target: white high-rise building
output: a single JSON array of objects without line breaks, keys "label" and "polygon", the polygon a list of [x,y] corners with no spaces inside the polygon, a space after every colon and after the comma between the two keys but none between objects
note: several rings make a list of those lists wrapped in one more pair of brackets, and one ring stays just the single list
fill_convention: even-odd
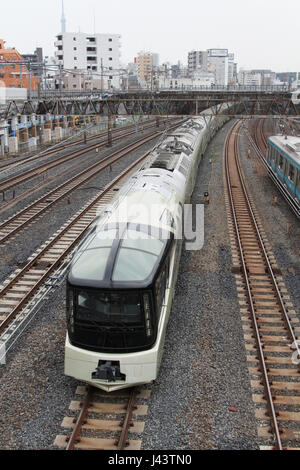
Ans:
[{"label": "white high-rise building", "polygon": [[228,49],[210,49],[206,52],[208,52],[208,71],[215,73],[215,84],[222,86],[228,86],[229,70],[229,62]]},{"label": "white high-rise building", "polygon": [[228,49],[209,49],[205,51],[198,51],[194,50],[188,53],[188,66],[189,76],[192,77],[195,72],[207,73],[207,72],[214,75],[214,84],[218,86],[227,86],[229,82],[232,83],[234,78],[236,75],[236,68],[237,66],[234,62],[234,54],[228,53]]},{"label": "white high-rise building", "polygon": [[88,77],[100,80],[102,90],[120,89],[120,51],[121,45],[120,41],[121,37],[119,34],[92,34],[67,32],[63,32],[57,35],[57,40],[54,45],[56,46],[55,56],[59,64],[61,64],[63,69],[74,73],[77,70],[86,71]]}]

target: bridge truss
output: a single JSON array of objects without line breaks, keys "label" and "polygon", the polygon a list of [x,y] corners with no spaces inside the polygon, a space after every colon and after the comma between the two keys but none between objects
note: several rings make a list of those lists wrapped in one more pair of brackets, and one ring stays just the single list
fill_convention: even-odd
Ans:
[{"label": "bridge truss", "polygon": [[249,118],[253,117],[300,118],[300,105],[297,100],[293,100],[290,93],[238,93],[234,92],[222,93],[153,93],[125,94],[113,96],[103,100],[98,96],[58,97],[43,99],[36,98],[23,102],[11,101],[0,107],[0,118],[5,120],[19,115],[45,115],[90,116],[94,115],[103,116],[128,116],[137,115],[168,116],[191,115],[219,116],[228,115],[232,117]]}]

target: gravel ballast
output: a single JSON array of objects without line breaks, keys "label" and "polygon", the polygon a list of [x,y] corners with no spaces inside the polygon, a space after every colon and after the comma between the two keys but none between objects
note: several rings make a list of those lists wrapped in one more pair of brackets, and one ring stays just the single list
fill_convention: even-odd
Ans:
[{"label": "gravel ballast", "polygon": [[[205,206],[205,244],[201,251],[188,251],[183,247],[175,296],[168,326],[163,359],[158,379],[152,386],[142,441],[142,449],[152,450],[183,449],[257,449],[257,425],[255,417],[239,306],[232,264],[224,196],[222,152],[225,136],[232,123],[227,123],[210,145],[200,166],[192,203],[203,204],[205,190],[210,191],[210,204]],[[52,449],[55,436],[62,433],[61,422],[68,413],[68,407],[75,394],[76,387],[80,383],[64,375],[65,307],[65,289],[64,284],[53,292],[29,327],[8,356],[7,367],[0,369],[0,398],[2,405],[0,420],[0,449]],[[95,193],[95,189],[72,194],[70,205],[62,205],[35,224],[34,230],[28,229],[24,238],[15,240],[14,245],[8,246],[0,253],[9,256],[8,266],[2,266],[0,274],[3,280],[15,267],[17,259],[22,264],[31,253],[85,203]],[[107,173],[87,187],[102,186],[132,161],[128,160],[113,169],[113,174]],[[132,158],[136,159],[139,152],[135,152]]]}]

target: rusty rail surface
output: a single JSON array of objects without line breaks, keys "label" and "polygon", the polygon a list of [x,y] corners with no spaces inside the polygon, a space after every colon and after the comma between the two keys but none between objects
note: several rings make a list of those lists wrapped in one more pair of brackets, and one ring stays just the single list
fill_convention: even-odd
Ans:
[{"label": "rusty rail surface", "polygon": [[37,220],[55,205],[71,194],[74,191],[96,176],[100,172],[117,162],[132,151],[161,135],[161,131],[157,131],[146,137],[143,137],[131,144],[125,146],[117,152],[115,152],[111,155],[104,158],[100,161],[59,185],[55,188],[44,195],[0,224],[0,245],[6,242],[16,236],[20,232]]},{"label": "rusty rail surface", "polygon": [[[298,430],[300,418],[295,409],[291,409],[290,413],[284,412],[282,405],[300,402],[300,367],[292,363],[292,354],[293,350],[289,342],[293,345],[300,359],[300,352],[297,343],[296,331],[300,331],[298,319],[287,296],[282,277],[277,274],[276,262],[267,242],[253,202],[247,190],[240,162],[239,141],[239,132],[242,122],[236,122],[226,140],[224,150],[225,166],[228,200],[228,215],[233,227],[235,238],[235,245],[239,257],[242,276],[239,282],[240,303],[243,307],[244,321],[250,319],[252,327],[250,331],[254,334],[256,356],[250,354],[247,359],[258,367],[257,371],[261,376],[260,384],[255,383],[255,388],[259,389],[262,382],[264,389],[263,398],[255,393],[253,401],[265,404],[275,442],[275,448],[281,451],[284,447],[283,441],[299,441],[299,431],[290,432],[284,428],[283,421],[294,422]],[[287,388],[293,395],[278,395],[278,390],[284,390],[285,380]],[[265,415],[258,410],[257,414],[262,420]],[[258,436],[266,438],[260,427]],[[274,377],[280,381],[279,385],[274,381]],[[251,335],[246,335],[249,341]],[[287,368],[282,370],[282,364]],[[253,351],[250,346],[247,350]]]},{"label": "rusty rail surface", "polygon": [[[16,166],[19,167],[27,163],[31,163],[35,161],[64,150],[77,145],[81,145],[94,140],[103,138],[107,136],[108,131],[106,130],[93,136],[87,137],[86,140],[84,138],[80,139],[67,143],[63,143],[55,145],[55,148],[46,149],[42,151],[36,156],[26,157],[22,159],[16,160],[0,166],[0,173],[5,170],[14,165],[18,165]],[[135,124],[128,124],[130,125],[123,126],[119,128],[114,128],[111,130],[112,134],[123,133],[121,132],[126,131],[135,127]],[[139,123],[139,125],[147,125],[154,122],[156,119],[149,119]]]}]

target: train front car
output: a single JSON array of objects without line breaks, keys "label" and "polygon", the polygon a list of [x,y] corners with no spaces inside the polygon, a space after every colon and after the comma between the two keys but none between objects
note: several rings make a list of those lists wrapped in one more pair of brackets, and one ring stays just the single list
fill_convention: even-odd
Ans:
[{"label": "train front car", "polygon": [[174,292],[181,249],[181,214],[179,210],[191,195],[202,148],[201,144],[208,130],[202,117],[189,122],[165,138],[151,153],[143,167],[129,179],[108,211],[96,220],[90,232],[79,247],[73,259],[67,282],[67,316],[68,330],[65,349],[65,374],[91,384],[108,392],[123,388],[151,382],[156,379],[162,358],[165,335]]},{"label": "train front car", "polygon": [[268,142],[267,162],[271,171],[271,176],[274,175],[276,183],[282,183],[279,187],[283,193],[287,193],[289,195],[292,206],[297,216],[300,217],[300,138],[295,136],[288,136],[278,135],[269,137]]}]

